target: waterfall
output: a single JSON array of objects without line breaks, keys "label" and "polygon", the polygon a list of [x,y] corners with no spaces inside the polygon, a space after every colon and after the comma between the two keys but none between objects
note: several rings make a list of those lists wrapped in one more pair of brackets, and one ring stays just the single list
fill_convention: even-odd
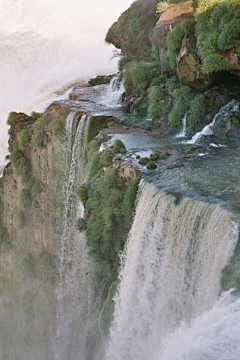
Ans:
[{"label": "waterfall", "polygon": [[[210,309],[217,300],[220,290],[220,278],[221,270],[226,264],[233,251],[238,239],[238,227],[232,212],[222,208],[219,204],[209,203],[187,197],[176,203],[176,198],[158,189],[154,184],[142,183],[135,217],[122,258],[122,265],[120,273],[120,283],[115,300],[114,320],[110,330],[110,338],[106,356],[106,360],[159,360],[159,354],[164,345],[166,336],[178,328],[182,322],[189,323],[194,319]],[[170,360],[166,357],[160,360]],[[176,360],[178,356],[170,358]]]},{"label": "waterfall", "polygon": [[91,279],[92,269],[88,254],[88,250],[85,243],[85,235],[75,230],[75,220],[83,215],[83,205],[77,201],[75,194],[76,185],[80,183],[82,175],[81,168],[83,165],[85,153],[85,136],[89,120],[89,116],[83,115],[77,125],[77,116],[73,111],[68,117],[66,121],[66,153],[64,159],[65,176],[63,184],[62,195],[64,202],[62,222],[62,232],[60,242],[60,258],[59,273],[60,279],[57,291],[58,308],[57,315],[57,332],[55,358],[57,360],[75,360],[79,359],[79,351],[82,355],[82,359],[85,359],[84,352],[86,347],[88,323],[90,316],[90,311],[92,306],[93,292]]},{"label": "waterfall", "polygon": [[187,121],[187,113],[186,113],[183,118],[182,121],[182,125],[180,131],[176,136],[176,138],[179,138],[186,137]]},{"label": "waterfall", "polygon": [[213,132],[214,127],[215,127],[219,120],[224,119],[222,118],[227,117],[230,111],[235,112],[237,112],[239,108],[239,107],[235,100],[232,100],[232,101],[222,107],[214,117],[213,121],[209,124],[205,126],[202,130],[196,133],[190,140],[184,142],[187,144],[194,144],[198,141],[199,141],[202,136],[204,136],[211,135]]},{"label": "waterfall", "polygon": [[122,81],[120,81],[118,76],[114,76],[109,85],[106,93],[104,97],[102,98],[101,99],[101,104],[108,108],[112,108],[121,107],[122,105],[122,95],[124,91],[124,86]]}]

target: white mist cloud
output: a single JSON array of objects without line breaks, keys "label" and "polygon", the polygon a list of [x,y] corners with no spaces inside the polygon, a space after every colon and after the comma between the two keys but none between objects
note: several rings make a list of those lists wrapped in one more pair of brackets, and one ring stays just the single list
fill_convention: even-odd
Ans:
[{"label": "white mist cloud", "polygon": [[90,0],[1,0],[0,7],[0,122],[1,126],[0,139],[0,164],[2,163],[7,152],[7,127],[6,122],[7,114],[11,111],[18,111],[29,112],[34,109],[39,110],[53,99],[54,95],[67,87],[86,80],[98,74],[109,74],[115,72],[117,67],[117,60],[111,60],[113,47],[104,43],[105,33],[122,12],[128,8],[132,0],[113,1],[105,0],[100,1]]}]

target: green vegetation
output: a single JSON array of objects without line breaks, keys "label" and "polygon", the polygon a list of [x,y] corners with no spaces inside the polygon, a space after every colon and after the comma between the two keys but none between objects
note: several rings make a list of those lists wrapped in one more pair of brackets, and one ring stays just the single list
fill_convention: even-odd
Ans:
[{"label": "green vegetation", "polygon": [[221,51],[230,50],[239,46],[240,46],[240,0],[212,0],[206,1],[204,0],[194,1],[196,24],[196,29],[197,47],[202,63],[202,69],[203,73],[208,74],[224,70],[228,70],[227,64],[223,59],[221,55]]},{"label": "green vegetation", "polygon": [[19,112],[10,112],[8,116],[7,123],[9,125],[15,125],[20,118],[27,117],[27,115],[23,113]]},{"label": "green vegetation", "polygon": [[[180,49],[182,40],[183,39],[185,35],[190,35],[188,34],[194,35],[195,29],[195,20],[193,19],[186,19],[180,23],[175,26],[174,26],[173,30],[168,33],[166,42],[167,46],[167,57],[168,63],[170,68],[173,69],[176,67],[176,57]],[[192,50],[193,55],[195,55],[195,49]]]},{"label": "green vegetation", "polygon": [[79,230],[81,232],[86,230],[87,228],[87,223],[85,219],[84,218],[80,218],[76,220],[76,224],[75,225],[77,230]]},{"label": "green vegetation", "polygon": [[127,97],[132,88],[136,88],[139,93],[146,91],[149,87],[152,81],[159,76],[161,76],[161,72],[160,65],[158,61],[148,63],[148,62],[141,61],[139,62],[131,62],[127,64],[123,72],[123,77],[124,85],[126,92]]},{"label": "green vegetation", "polygon": [[22,152],[18,150],[14,150],[10,155],[10,159],[13,165],[14,171],[17,175],[21,176],[22,180],[23,180],[28,177],[31,167],[30,160],[26,158]]},{"label": "green vegetation", "polygon": [[42,113],[33,111],[31,114],[31,117],[35,119],[37,119],[41,117],[42,117],[43,114]]},{"label": "green vegetation", "polygon": [[113,122],[114,124],[119,121],[118,120],[118,119],[108,116],[94,116],[90,118],[89,124],[87,129],[86,140],[86,147],[88,151],[88,149],[89,143],[96,137],[100,130],[104,129],[104,128],[108,127],[108,124]]},{"label": "green vegetation", "polygon": [[189,87],[188,86],[184,86],[179,89],[176,89],[173,94],[177,101],[173,109],[170,113],[169,115],[169,119],[171,123],[174,127],[180,126],[182,120],[186,112],[190,107],[190,103],[193,97],[193,95]]},{"label": "green vegetation", "polygon": [[196,95],[190,103],[190,114],[188,117],[188,127],[187,125],[188,131],[192,131],[194,127],[197,123],[201,123],[205,115],[206,109],[206,100],[204,96],[202,95]]},{"label": "green vegetation", "polygon": [[105,41],[112,44],[117,48],[121,48],[122,59],[119,63],[119,67],[121,70],[128,61],[152,61],[152,45],[149,39],[149,31],[151,27],[154,27],[155,23],[155,9],[157,1],[152,0],[147,2],[139,0],[133,2],[131,6],[126,11],[122,13],[117,22],[112,25],[108,31],[106,36]]},{"label": "green vegetation", "polygon": [[222,271],[221,284],[222,290],[227,290],[235,287],[240,288],[240,253],[236,254],[238,255],[235,255],[229,260],[228,265],[226,265]]},{"label": "green vegetation", "polygon": [[78,197],[80,201],[84,204],[85,204],[88,198],[88,191],[86,187],[85,188],[85,184],[83,184],[79,186],[76,191]]},{"label": "green vegetation", "polygon": [[53,119],[53,120],[50,121],[49,125],[50,129],[56,132],[57,132],[61,131],[63,127],[62,123],[58,120]]},{"label": "green vegetation", "polygon": [[121,152],[119,153],[124,153],[126,152],[126,148],[124,144],[121,140],[117,139],[118,140],[115,140],[114,144],[113,148],[114,146],[114,152],[118,153]]},{"label": "green vegetation", "polygon": [[125,191],[122,207],[122,213],[123,211],[125,221],[126,221],[130,224],[131,224],[133,220],[133,216],[135,204],[135,200],[137,195],[138,185],[140,181],[141,177],[142,176],[137,176],[135,179],[131,180],[128,181],[126,185],[127,185],[127,189]]},{"label": "green vegetation", "polygon": [[41,117],[36,120],[31,129],[32,134],[31,143],[32,146],[42,146],[44,138],[44,128],[46,124],[46,122],[45,118]]},{"label": "green vegetation", "polygon": [[151,170],[156,168],[157,166],[154,162],[150,160],[146,165],[147,169]]},{"label": "green vegetation", "polygon": [[18,142],[19,146],[19,149],[23,151],[30,143],[31,139],[31,134],[29,130],[23,129],[20,134],[19,143]]},{"label": "green vegetation", "polygon": [[148,117],[151,118],[155,118],[162,115],[166,115],[169,113],[171,105],[170,103],[163,100],[164,94],[163,90],[161,86],[154,85],[149,88],[148,94],[149,106],[147,112]]},{"label": "green vegetation", "polygon": [[17,210],[16,215],[17,223],[17,227],[19,228],[23,228],[25,220],[25,215],[23,210],[21,209],[19,210]]},{"label": "green vegetation", "polygon": [[194,147],[192,146],[190,146],[185,149],[185,153],[188,154],[188,155],[193,153]]},{"label": "green vegetation", "polygon": [[159,159],[165,159],[170,156],[170,153],[166,150],[162,152],[161,152],[159,157],[161,158]]},{"label": "green vegetation", "polygon": [[143,157],[141,158],[140,158],[138,162],[139,162],[140,165],[146,165],[150,160],[150,158],[148,157]]}]

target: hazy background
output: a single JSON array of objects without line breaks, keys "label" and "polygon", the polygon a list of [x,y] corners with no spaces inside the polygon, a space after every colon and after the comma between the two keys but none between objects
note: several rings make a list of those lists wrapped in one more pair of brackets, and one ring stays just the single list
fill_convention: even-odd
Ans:
[{"label": "hazy background", "polygon": [[113,1],[106,0],[0,0],[0,143],[0,165],[2,164],[7,153],[7,142],[8,138],[6,121],[9,111],[21,111],[29,114],[32,110],[41,111],[53,100],[71,86],[85,81],[99,74],[110,74],[116,72],[117,59],[111,60],[113,48],[103,42],[108,29],[124,10],[134,1],[130,0]]}]

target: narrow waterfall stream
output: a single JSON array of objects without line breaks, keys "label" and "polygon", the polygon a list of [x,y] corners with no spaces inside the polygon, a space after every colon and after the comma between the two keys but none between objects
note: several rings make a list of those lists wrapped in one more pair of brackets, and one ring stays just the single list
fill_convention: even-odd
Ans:
[{"label": "narrow waterfall stream", "polygon": [[81,182],[85,148],[85,139],[89,118],[87,115],[83,115],[77,125],[77,116],[73,111],[68,117],[66,123],[66,151],[64,159],[65,176],[62,192],[62,196],[64,203],[61,240],[60,245],[60,263],[59,270],[60,280],[57,292],[58,305],[57,320],[57,333],[55,359],[64,360],[68,359],[71,360],[79,359],[79,352],[85,357],[84,353],[86,348],[86,338],[93,296],[93,290],[91,278],[92,270],[91,263],[88,256],[88,250],[85,243],[85,237],[84,233],[80,233],[75,230],[75,220],[83,214],[83,205],[77,201],[75,193],[76,186]]},{"label": "narrow waterfall stream", "polygon": [[[137,205],[135,218],[129,236],[125,251],[122,255],[122,266],[120,274],[120,284],[115,301],[115,308],[114,319],[110,332],[110,338],[106,358],[108,360],[160,360],[179,359],[177,354],[171,357],[159,355],[166,344],[166,336],[178,328],[182,322],[189,324],[198,316],[211,309],[218,298],[220,290],[220,280],[221,270],[226,264],[233,251],[238,239],[238,226],[233,214],[219,205],[185,197],[178,204],[175,197],[159,190],[154,184],[143,183],[140,190],[140,197]],[[217,357],[189,357],[181,357],[181,359],[196,360],[217,359]]]}]

